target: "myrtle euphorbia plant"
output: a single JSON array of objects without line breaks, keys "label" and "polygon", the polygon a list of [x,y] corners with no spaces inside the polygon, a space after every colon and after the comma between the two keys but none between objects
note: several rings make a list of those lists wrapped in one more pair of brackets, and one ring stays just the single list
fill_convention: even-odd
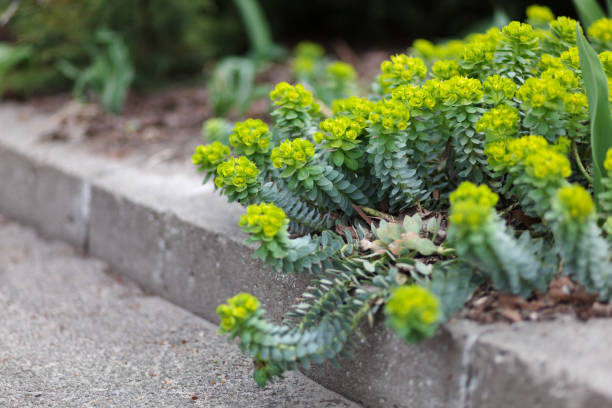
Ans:
[{"label": "myrtle euphorbia plant", "polygon": [[[605,127],[597,124],[611,118],[607,94],[592,92],[593,74],[601,82],[611,70],[607,20],[587,30],[600,54],[590,51],[577,22],[566,17],[554,18],[547,8],[530,8],[529,24],[516,22],[440,46],[419,39],[409,54],[396,55],[383,63],[371,95],[334,100],[329,109],[321,109],[318,100],[305,86],[279,83],[270,95],[273,105],[272,126],[250,119],[236,124],[227,147],[217,142],[197,148],[193,161],[225,196],[248,207],[239,224],[258,248],[254,254],[278,272],[311,274],[313,282],[281,325],[269,321],[256,298],[240,293],[219,308],[222,332],[240,339],[240,346],[255,360],[255,378],[261,386],[284,371],[342,357],[357,338],[360,320],[372,321],[381,307],[388,326],[409,343],[432,337],[440,323],[451,317],[479,284],[489,280],[496,289],[526,297],[535,291],[544,291],[553,277],[566,273],[604,301],[612,299],[612,266],[610,246],[612,227],[612,149],[600,154]],[[310,46],[303,49],[314,55],[295,60],[294,67],[308,72],[308,58],[321,58],[318,48]],[[508,216],[518,209],[535,220],[528,226]]]}]

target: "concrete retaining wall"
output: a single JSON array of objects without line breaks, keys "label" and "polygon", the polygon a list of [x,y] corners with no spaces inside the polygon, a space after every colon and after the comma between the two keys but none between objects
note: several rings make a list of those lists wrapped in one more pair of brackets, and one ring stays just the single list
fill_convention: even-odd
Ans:
[{"label": "concrete retaining wall", "polygon": [[[135,163],[115,161],[94,156],[69,143],[40,141],[39,136],[55,126],[53,119],[21,107],[3,104],[0,108],[0,122],[3,126],[0,138],[0,213],[36,227],[46,236],[67,241],[86,252],[107,262],[118,272],[137,282],[143,287],[217,324],[216,306],[237,292],[248,291],[259,297],[272,317],[280,319],[307,285],[308,278],[273,273],[251,258],[251,249],[242,243],[244,236],[235,224],[243,210],[237,205],[229,205],[208,186],[201,185],[199,176],[187,169],[169,172],[167,168],[144,168]],[[595,407],[612,406],[612,320],[596,320],[584,324],[569,317],[552,322],[533,324],[481,326],[469,321],[455,320],[445,325],[434,338],[416,346],[406,346],[378,322],[373,329],[364,328],[365,340],[355,352],[355,359],[343,361],[340,370],[326,365],[306,373],[323,385],[367,406],[378,407]]]}]

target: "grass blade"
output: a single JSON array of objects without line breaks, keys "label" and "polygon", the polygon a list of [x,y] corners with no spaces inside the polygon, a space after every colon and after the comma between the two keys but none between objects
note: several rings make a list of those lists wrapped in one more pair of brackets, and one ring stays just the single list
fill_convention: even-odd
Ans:
[{"label": "grass blade", "polygon": [[[574,4],[583,26],[587,28],[591,26],[593,22],[601,18],[605,18],[605,13],[596,0],[574,0]],[[608,2],[611,0],[607,0]]]},{"label": "grass blade", "polygon": [[256,0],[233,0],[239,10],[249,38],[251,45],[257,54],[264,55],[273,47],[272,36],[267,21],[261,8]]},{"label": "grass blade", "polygon": [[593,172],[594,188],[597,195],[602,191],[601,179],[603,172],[603,165],[606,153],[608,149],[612,148],[612,118],[610,110],[608,91],[608,82],[597,53],[593,49],[577,26],[577,43],[579,51],[580,64],[583,75],[586,93],[590,112],[591,144],[593,160]]}]

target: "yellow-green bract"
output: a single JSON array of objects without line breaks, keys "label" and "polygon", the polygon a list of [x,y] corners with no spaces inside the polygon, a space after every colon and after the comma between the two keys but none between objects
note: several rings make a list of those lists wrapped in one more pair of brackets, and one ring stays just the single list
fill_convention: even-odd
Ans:
[{"label": "yellow-green bract", "polygon": [[437,327],[440,316],[440,308],[438,299],[430,292],[427,289],[417,285],[412,285],[408,286],[400,286],[394,289],[386,305],[384,310],[387,317],[387,325],[394,329],[398,335],[408,342],[412,343],[420,341],[431,336]]}]

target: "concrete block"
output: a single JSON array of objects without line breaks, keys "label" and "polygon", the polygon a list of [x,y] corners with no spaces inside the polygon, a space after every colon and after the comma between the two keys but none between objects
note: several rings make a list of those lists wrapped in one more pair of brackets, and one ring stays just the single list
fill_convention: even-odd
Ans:
[{"label": "concrete block", "polygon": [[569,315],[554,321],[511,325],[499,325],[491,327],[477,340],[472,357],[470,379],[467,386],[469,395],[467,407],[474,408],[497,407],[564,408],[612,407],[612,356],[610,352],[612,328],[609,320],[597,319],[581,323]]},{"label": "concrete block", "polygon": [[381,317],[372,328],[362,325],[364,340],[358,344],[354,350],[355,359],[344,359],[339,362],[340,368],[334,367],[329,363],[316,367],[305,373],[319,383],[344,395],[350,395],[353,400],[362,404],[366,407],[381,407],[404,408],[422,407],[435,408],[463,407],[460,403],[466,376],[462,374],[469,368],[465,357],[466,343],[470,336],[475,336],[483,330],[472,322],[459,321],[442,328],[436,336],[418,345],[407,345],[391,331],[385,328]]},{"label": "concrete block", "polygon": [[163,217],[156,211],[133,202],[126,197],[114,194],[99,186],[92,187],[89,228],[89,252],[92,256],[105,260],[115,271],[124,274],[147,290],[164,295],[165,291],[163,272],[163,263],[165,247]]},{"label": "concrete block", "polygon": [[2,180],[2,193],[0,197],[0,211],[15,219],[32,225],[39,229],[43,235],[60,239],[69,242],[82,250],[86,249],[87,229],[90,193],[90,186],[87,181],[63,171],[52,165],[39,162],[16,151],[6,147],[0,149],[0,180]]},{"label": "concrete block", "polygon": [[307,286],[308,278],[281,274],[264,267],[261,262],[252,259],[252,249],[241,243],[245,236],[235,229],[233,237],[214,231],[204,225],[195,225],[173,214],[166,217],[164,272],[165,285],[170,300],[214,322],[219,322],[215,311],[217,306],[228,298],[240,292],[248,292],[258,297],[272,319],[279,320]]}]

